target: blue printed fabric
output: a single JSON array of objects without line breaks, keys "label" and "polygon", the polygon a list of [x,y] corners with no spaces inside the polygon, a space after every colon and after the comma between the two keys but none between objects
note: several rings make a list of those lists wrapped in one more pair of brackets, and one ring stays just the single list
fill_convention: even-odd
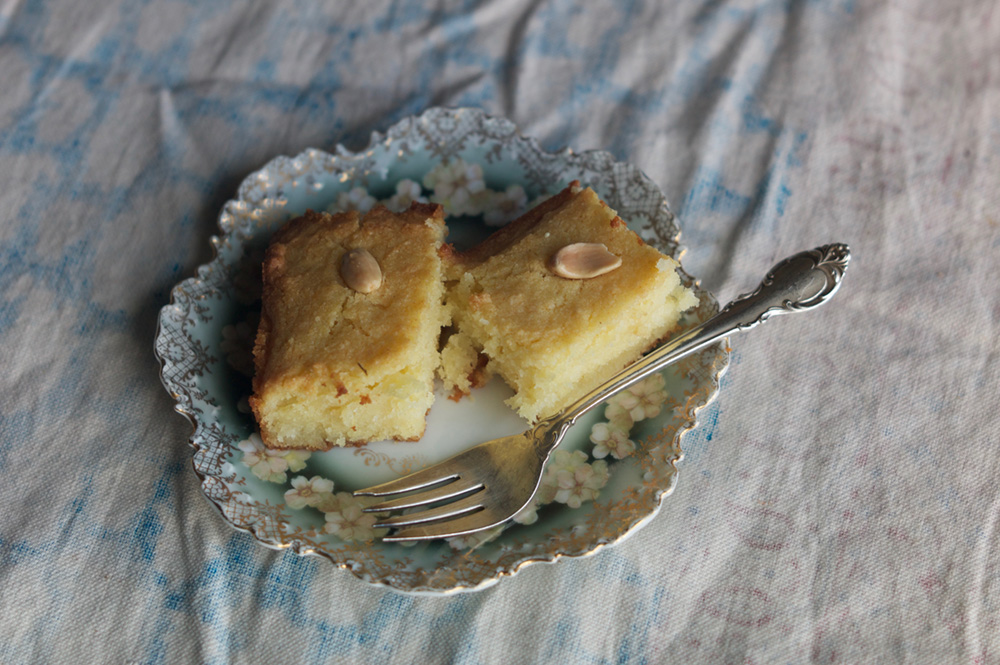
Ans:
[{"label": "blue printed fabric", "polygon": [[[0,663],[266,663],[1000,663],[1000,287],[1000,10],[992,0],[784,0],[360,2],[12,1],[0,7]],[[371,133],[435,106],[478,108],[509,119],[548,150],[601,148],[640,168],[665,191],[681,227],[685,268],[723,301],[752,288],[777,258],[831,241],[850,243],[854,257],[841,293],[817,313],[781,318],[732,341],[732,357],[719,394],[684,441],[677,485],[656,517],[626,541],[587,558],[529,566],[483,591],[439,597],[407,595],[365,583],[323,559],[270,550],[230,526],[204,497],[187,442],[191,429],[161,385],[152,341],[172,287],[210,259],[219,212],[244,177],[279,155],[365,146]]]}]

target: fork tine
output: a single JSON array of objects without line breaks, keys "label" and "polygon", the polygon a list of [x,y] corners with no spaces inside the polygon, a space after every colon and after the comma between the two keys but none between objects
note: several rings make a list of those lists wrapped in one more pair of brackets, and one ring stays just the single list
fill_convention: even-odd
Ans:
[{"label": "fork tine", "polygon": [[482,488],[474,493],[451,503],[414,513],[389,517],[380,521],[374,525],[374,528],[397,528],[461,517],[482,510],[483,506],[481,502]]},{"label": "fork tine", "polygon": [[402,529],[394,533],[383,537],[384,542],[401,542],[427,540],[460,536],[488,529],[496,526],[497,518],[492,512],[480,511],[456,519],[425,525],[418,525]]},{"label": "fork tine", "polygon": [[354,491],[353,496],[371,496],[378,497],[389,496],[427,488],[456,480],[460,477],[457,471],[451,471],[441,468],[442,463],[424,469],[400,478],[377,485]]},{"label": "fork tine", "polygon": [[363,512],[385,512],[425,506],[436,502],[459,498],[483,487],[482,483],[476,483],[462,482],[460,478],[443,485],[439,485],[412,495],[375,504],[364,508]]}]

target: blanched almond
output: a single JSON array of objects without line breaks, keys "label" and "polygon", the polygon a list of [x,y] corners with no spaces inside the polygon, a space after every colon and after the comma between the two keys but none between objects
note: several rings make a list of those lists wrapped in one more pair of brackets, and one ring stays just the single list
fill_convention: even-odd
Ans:
[{"label": "blanched almond", "polygon": [[621,258],[611,253],[603,243],[574,243],[565,246],[555,253],[549,263],[550,270],[558,276],[569,279],[589,279],[612,271],[619,267],[622,262]]},{"label": "blanched almond", "polygon": [[350,288],[360,293],[367,294],[377,290],[382,284],[382,271],[376,259],[367,249],[357,248],[349,251],[343,255],[340,268],[340,273],[346,285]]}]

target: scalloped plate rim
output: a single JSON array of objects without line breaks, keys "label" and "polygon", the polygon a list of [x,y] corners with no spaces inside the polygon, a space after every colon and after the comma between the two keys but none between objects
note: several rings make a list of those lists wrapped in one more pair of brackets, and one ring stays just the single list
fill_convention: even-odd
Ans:
[{"label": "scalloped plate rim", "polygon": [[[192,428],[186,443],[193,449],[191,466],[198,479],[202,496],[234,531],[248,534],[257,542],[269,549],[279,551],[290,550],[302,556],[317,556],[351,572],[358,580],[376,586],[411,595],[440,595],[481,590],[492,586],[505,577],[512,577],[525,566],[536,563],[554,564],[561,560],[588,557],[631,537],[659,514],[665,498],[675,490],[678,476],[677,463],[684,458],[681,445],[685,436],[699,425],[698,414],[717,399],[722,378],[728,369],[730,352],[727,341],[720,345],[721,357],[716,365],[707,399],[693,408],[690,421],[680,428],[669,444],[677,450],[668,462],[673,470],[665,487],[657,488],[653,508],[611,540],[594,543],[589,550],[582,552],[547,552],[543,555],[528,556],[514,563],[510,569],[501,570],[475,584],[453,586],[447,589],[429,588],[403,588],[356,569],[357,561],[338,561],[330,553],[294,542],[289,544],[271,542],[260,537],[253,529],[235,524],[205,490],[205,482],[210,476],[197,469],[197,455],[205,449],[200,434],[206,425],[195,412],[188,410],[180,400],[182,396],[193,399],[186,387],[170,380],[166,375],[172,361],[160,353],[159,344],[164,332],[164,321],[172,308],[179,307],[178,301],[188,286],[202,279],[221,266],[220,247],[231,240],[237,230],[236,224],[226,225],[224,221],[230,206],[242,204],[257,207],[244,196],[262,177],[266,177],[282,163],[297,164],[316,156],[330,160],[357,160],[384,143],[393,130],[406,124],[411,127],[432,112],[477,114],[487,120],[501,122],[511,128],[513,137],[528,144],[537,153],[557,158],[598,156],[612,165],[621,164],[634,169],[655,186],[654,182],[638,167],[619,160],[607,150],[593,149],[578,152],[567,146],[555,151],[545,150],[536,138],[523,135],[513,122],[503,117],[488,115],[479,109],[464,107],[454,108],[432,107],[417,115],[409,115],[395,122],[384,132],[372,131],[366,147],[351,152],[341,144],[334,145],[333,152],[311,147],[304,148],[294,156],[278,155],[244,177],[236,189],[236,198],[229,199],[221,206],[216,223],[217,232],[208,238],[212,253],[208,260],[195,268],[193,275],[182,280],[171,288],[169,302],[158,311],[153,350],[159,365],[158,372],[161,383],[174,401],[173,410],[185,418]],[[671,238],[675,248],[673,256],[679,261],[687,249],[679,243],[681,231],[673,212],[658,186],[661,198],[659,204],[667,214],[674,228]],[[679,270],[696,285],[701,285],[680,266]],[[715,301],[713,294],[701,289],[703,293]],[[297,166],[296,171],[300,176],[304,171]]]}]

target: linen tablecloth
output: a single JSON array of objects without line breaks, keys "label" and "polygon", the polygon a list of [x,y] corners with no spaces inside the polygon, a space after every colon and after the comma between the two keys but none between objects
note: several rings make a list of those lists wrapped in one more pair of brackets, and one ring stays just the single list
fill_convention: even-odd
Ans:
[{"label": "linen tablecloth", "polygon": [[[370,2],[8,2],[0,5],[0,663],[382,662],[471,663],[1000,663],[1000,390],[1000,287],[1000,10],[992,0],[783,0]],[[731,365],[717,397],[685,440],[678,484],[655,519],[627,541],[584,559],[530,566],[485,591],[441,597],[413,597],[366,584],[324,560],[271,551],[228,526],[204,498],[192,469],[188,426],[161,385],[152,348],[157,316],[172,287],[209,259],[219,210],[245,176],[274,157],[312,148],[364,147],[370,133],[433,106],[472,106],[508,118],[547,148],[604,149],[644,170],[665,192],[681,223],[685,268],[724,301],[752,287],[776,259],[829,241],[850,243],[854,257],[840,295],[817,313],[781,319],[733,340]]]}]

